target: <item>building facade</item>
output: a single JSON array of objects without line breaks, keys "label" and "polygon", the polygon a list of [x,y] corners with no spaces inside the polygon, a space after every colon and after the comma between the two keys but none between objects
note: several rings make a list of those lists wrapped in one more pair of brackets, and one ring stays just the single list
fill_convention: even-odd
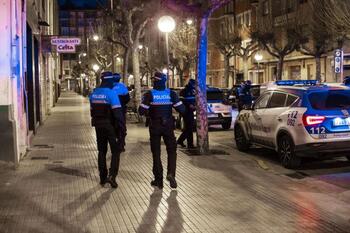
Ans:
[{"label": "building facade", "polygon": [[2,150],[0,150],[0,160],[13,163],[17,165],[26,152],[30,144],[30,139],[37,131],[38,126],[44,122],[51,109],[58,98],[59,68],[57,56],[54,54],[44,52],[43,45],[43,40],[57,30],[57,1],[53,0],[30,0],[26,1],[14,0],[10,1],[6,0],[2,0],[0,11],[1,23],[0,31],[2,36],[0,46],[1,51],[0,58],[1,63],[0,80],[0,139],[2,146]]},{"label": "building facade", "polygon": [[[276,79],[278,60],[262,48],[254,48],[248,53],[248,57],[241,56],[236,53],[229,59],[229,79],[227,82],[224,77],[225,69],[225,57],[216,44],[218,40],[234,38],[238,36],[241,38],[241,45],[244,49],[252,43],[251,32],[256,31],[257,27],[261,26],[268,17],[274,23],[274,30],[279,30],[282,35],[286,22],[286,15],[290,21],[295,17],[305,26],[313,13],[308,0],[232,0],[229,4],[215,12],[210,20],[209,28],[208,55],[208,64],[207,83],[214,86],[223,87],[230,87],[235,83],[239,83],[243,80],[249,79],[255,83],[265,83]],[[309,56],[297,51],[294,51],[285,57],[283,66],[282,79],[316,79],[316,61],[313,56]],[[341,82],[340,74],[335,74],[334,69],[334,50],[322,55],[320,60],[321,66],[321,80],[327,82]],[[343,76],[350,75],[350,53],[348,42],[345,42],[343,49],[344,53]],[[254,56],[259,53],[261,60],[257,61]],[[285,40],[282,36],[276,40]],[[309,43],[313,43],[311,38]]]}]

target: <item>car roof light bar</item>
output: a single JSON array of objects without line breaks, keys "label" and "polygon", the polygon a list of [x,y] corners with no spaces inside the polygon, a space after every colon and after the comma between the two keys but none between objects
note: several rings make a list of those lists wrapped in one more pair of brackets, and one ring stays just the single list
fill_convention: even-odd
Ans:
[{"label": "car roof light bar", "polygon": [[314,86],[318,84],[319,84],[318,80],[279,80],[275,82],[276,85],[281,86],[293,86],[297,85],[310,86]]}]

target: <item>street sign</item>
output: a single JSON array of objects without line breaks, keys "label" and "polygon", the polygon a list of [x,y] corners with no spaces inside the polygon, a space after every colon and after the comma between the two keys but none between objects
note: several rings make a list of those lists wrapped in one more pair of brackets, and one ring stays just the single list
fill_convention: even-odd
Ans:
[{"label": "street sign", "polygon": [[337,73],[342,73],[343,56],[343,51],[339,49],[337,49],[336,51],[335,49],[334,56],[334,72]]},{"label": "street sign", "polygon": [[75,53],[76,51],[76,45],[78,45],[81,43],[81,39],[79,38],[53,38],[55,39],[51,39],[51,44],[56,45],[57,47],[57,52],[60,53]]}]

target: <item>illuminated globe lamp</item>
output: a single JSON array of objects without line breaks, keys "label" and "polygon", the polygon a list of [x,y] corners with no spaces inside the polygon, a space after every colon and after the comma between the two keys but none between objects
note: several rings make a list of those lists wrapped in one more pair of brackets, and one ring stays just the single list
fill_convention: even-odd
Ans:
[{"label": "illuminated globe lamp", "polygon": [[[160,31],[165,33],[166,52],[167,64],[167,66],[168,68],[170,63],[169,58],[169,49],[168,34],[174,30],[176,26],[175,20],[170,16],[163,16],[159,18],[158,23],[158,27]],[[167,70],[168,72],[168,69]]]},{"label": "illuminated globe lamp", "polygon": [[101,68],[96,64],[95,63],[92,67],[92,69],[96,72]]},{"label": "illuminated globe lamp", "polygon": [[174,19],[170,16],[162,16],[158,21],[158,27],[161,32],[168,33],[172,32],[175,28],[176,24]]},{"label": "illuminated globe lamp", "polygon": [[93,40],[98,41],[99,40],[99,36],[97,35],[93,35]]}]

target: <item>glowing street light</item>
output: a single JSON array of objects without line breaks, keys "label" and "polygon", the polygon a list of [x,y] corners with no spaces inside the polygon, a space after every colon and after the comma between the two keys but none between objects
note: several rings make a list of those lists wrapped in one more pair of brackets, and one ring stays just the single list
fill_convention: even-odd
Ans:
[{"label": "glowing street light", "polygon": [[85,57],[86,55],[87,57],[87,53],[84,52],[84,53],[81,54]]},{"label": "glowing street light", "polygon": [[158,26],[159,30],[165,33],[169,33],[173,31],[175,28],[176,24],[174,19],[170,16],[162,16],[158,21]]},{"label": "glowing street light", "polygon": [[98,41],[99,40],[99,36],[97,35],[93,35],[93,40]]},{"label": "glowing street light", "polygon": [[92,67],[92,69],[96,72],[101,68],[96,64],[95,63]]},{"label": "glowing street light", "polygon": [[162,72],[163,74],[167,74],[168,73],[168,69],[167,68],[163,68]]},{"label": "glowing street light", "polygon": [[[170,16],[162,16],[158,21],[158,27],[160,31],[165,33],[166,52],[167,64],[167,68],[170,66],[168,65],[170,64],[169,57],[169,49],[168,34],[174,30],[176,26],[175,20]],[[168,73],[168,69],[167,70]]]},{"label": "glowing street light", "polygon": [[193,20],[191,19],[187,19],[186,21],[187,25],[192,25],[193,24]]},{"label": "glowing street light", "polygon": [[263,56],[261,54],[257,53],[256,55],[255,53],[254,59],[258,62],[260,62],[263,58]]},{"label": "glowing street light", "polygon": [[143,49],[143,45],[141,44],[137,47],[141,50]]}]

